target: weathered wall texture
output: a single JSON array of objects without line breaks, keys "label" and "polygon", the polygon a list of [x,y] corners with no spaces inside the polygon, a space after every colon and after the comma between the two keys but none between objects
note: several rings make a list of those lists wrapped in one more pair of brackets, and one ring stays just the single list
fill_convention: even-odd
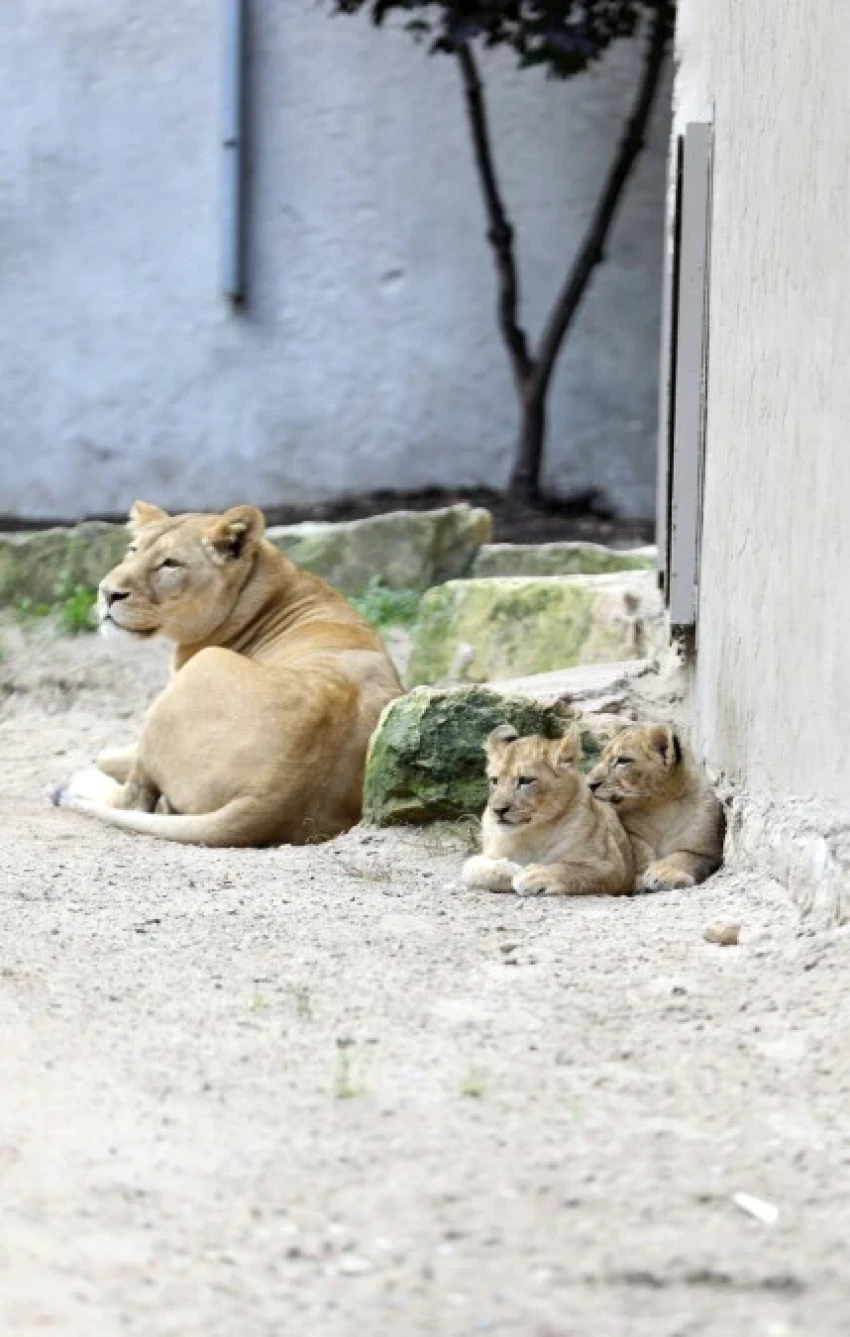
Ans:
[{"label": "weathered wall texture", "polygon": [[817,798],[850,809],[850,526],[850,248],[850,30],[845,0],[687,0],[681,15],[677,119],[700,115],[714,101],[716,126],[710,300],[710,336],[704,519],[695,687],[697,743],[708,760],[737,780],[775,795]]},{"label": "weathered wall texture", "polygon": [[[455,68],[448,60],[430,60],[399,34],[376,35],[365,21],[334,19],[310,0],[253,0],[253,167],[250,187],[249,310],[233,317],[218,296],[220,17],[208,0],[5,0],[0,10],[0,512],[45,516],[122,509],[140,492],[166,505],[216,506],[239,496],[277,504],[384,486],[493,483],[506,478],[516,420],[511,384],[493,320],[493,278]],[[668,91],[610,248],[558,377],[553,418],[551,479],[562,490],[599,486],[628,514],[652,513],[657,333]],[[637,52],[623,49],[602,71],[569,90],[491,60],[493,117],[507,198],[517,214],[528,323],[537,330],[587,216],[634,88]]]}]

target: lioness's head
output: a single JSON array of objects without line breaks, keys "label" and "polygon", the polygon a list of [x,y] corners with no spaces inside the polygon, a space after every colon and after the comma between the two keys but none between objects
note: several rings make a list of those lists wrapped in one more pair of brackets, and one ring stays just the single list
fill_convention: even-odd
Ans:
[{"label": "lioness's head", "polygon": [[208,639],[228,619],[253,568],[256,550],[264,531],[264,516],[252,506],[237,506],[220,515],[191,514],[175,516],[145,502],[136,502],[130,510],[129,527],[132,538],[125,559],[104,578],[98,591],[98,612],[101,635],[147,638],[161,632],[181,645],[193,645]]},{"label": "lioness's head", "polygon": [[577,729],[569,730],[562,739],[550,740],[535,736],[521,738],[512,726],[502,723],[491,733],[485,743],[489,784],[488,812],[496,823],[503,826],[521,826],[549,821],[561,815],[575,799],[583,783],[577,764],[581,758],[581,742]]},{"label": "lioness's head", "polygon": [[597,798],[614,804],[626,811],[663,799],[675,791],[683,758],[682,746],[673,728],[667,725],[631,726],[616,734],[606,746],[597,765],[593,768],[588,777],[590,788]]}]

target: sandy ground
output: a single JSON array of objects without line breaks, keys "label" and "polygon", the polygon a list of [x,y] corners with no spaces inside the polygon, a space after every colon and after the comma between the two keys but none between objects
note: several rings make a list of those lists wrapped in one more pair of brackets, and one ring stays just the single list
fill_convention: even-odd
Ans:
[{"label": "sandy ground", "polygon": [[[463,844],[457,832],[354,833],[320,849],[233,852],[186,849],[102,829],[47,805],[44,788],[107,744],[127,741],[164,668],[155,651],[116,661],[95,641],[22,640],[7,632],[0,680],[2,956],[0,960],[0,1326],[4,1333],[158,1337],[465,1337],[485,1332],[526,1337],[689,1337],[693,1334],[823,1337],[847,1333],[850,1299],[845,1252],[850,1219],[847,932],[802,933],[782,893],[770,883],[725,872],[697,891],[615,901],[532,902],[458,890]],[[703,941],[703,926],[719,917],[744,924],[740,947],[720,948]],[[736,1193],[754,1194],[779,1210],[770,1225],[735,1204]]]}]

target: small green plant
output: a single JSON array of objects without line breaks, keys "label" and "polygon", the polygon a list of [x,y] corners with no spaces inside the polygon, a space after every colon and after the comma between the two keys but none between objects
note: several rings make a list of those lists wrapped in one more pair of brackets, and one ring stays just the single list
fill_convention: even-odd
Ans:
[{"label": "small green plant", "polygon": [[21,597],[15,603],[15,611],[18,619],[22,621],[56,615],[61,629],[70,635],[93,631],[94,627],[93,612],[97,596],[95,590],[77,581],[72,570],[66,566],[61,572],[53,588],[53,598],[51,602],[36,601],[29,597]]},{"label": "small green plant", "polygon": [[487,1086],[484,1074],[474,1068],[470,1068],[463,1080],[460,1089],[462,1095],[467,1098],[474,1099],[482,1099],[486,1094]]},{"label": "small green plant", "polygon": [[416,619],[420,602],[420,593],[410,589],[394,590],[385,585],[380,576],[373,576],[363,594],[352,597],[350,601],[363,617],[379,630],[386,627],[411,625]]},{"label": "small green plant", "polygon": [[260,991],[256,991],[253,998],[251,1006],[252,1011],[257,1012],[267,1011],[269,1008],[269,1004]]},{"label": "small green plant", "polygon": [[14,604],[14,609],[19,621],[26,621],[32,618],[48,616],[53,610],[52,604],[37,602],[28,597],[19,597]]},{"label": "small green plant", "polygon": [[93,612],[96,602],[96,592],[87,587],[80,585],[58,603],[57,611],[60,625],[66,633],[73,635],[94,630]]},{"label": "small green plant", "polygon": [[310,992],[306,987],[300,987],[295,989],[294,994],[296,1014],[300,1019],[311,1021],[313,1020],[312,1006]]},{"label": "small green plant", "polygon": [[354,1072],[354,1060],[352,1051],[355,1042],[349,1037],[337,1038],[337,1052],[334,1079],[334,1096],[340,1100],[352,1099],[364,1094],[365,1088],[362,1083],[356,1080]]}]

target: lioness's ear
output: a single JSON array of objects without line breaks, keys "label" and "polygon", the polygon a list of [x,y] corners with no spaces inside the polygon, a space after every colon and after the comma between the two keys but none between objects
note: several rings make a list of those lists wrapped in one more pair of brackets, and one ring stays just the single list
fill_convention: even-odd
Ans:
[{"label": "lioness's ear", "polygon": [[129,512],[128,523],[131,533],[136,534],[142,528],[150,524],[161,522],[169,518],[168,513],[157,506],[138,500],[132,504]]},{"label": "lioness's ear", "polygon": [[564,736],[552,744],[551,759],[556,768],[566,768],[579,764],[583,755],[580,731],[575,726],[565,732]]},{"label": "lioness's ear", "polygon": [[682,760],[682,751],[680,742],[672,726],[654,725],[649,729],[649,744],[653,751],[657,752],[666,766],[671,767]]},{"label": "lioness's ear", "polygon": [[216,520],[205,536],[204,543],[216,561],[225,562],[241,556],[249,551],[260,541],[265,530],[265,522],[262,513],[255,507],[244,505],[231,508]]},{"label": "lioness's ear", "polygon": [[484,749],[488,756],[497,756],[510,744],[518,739],[519,735],[516,729],[508,723],[502,723],[495,728],[486,739]]}]

